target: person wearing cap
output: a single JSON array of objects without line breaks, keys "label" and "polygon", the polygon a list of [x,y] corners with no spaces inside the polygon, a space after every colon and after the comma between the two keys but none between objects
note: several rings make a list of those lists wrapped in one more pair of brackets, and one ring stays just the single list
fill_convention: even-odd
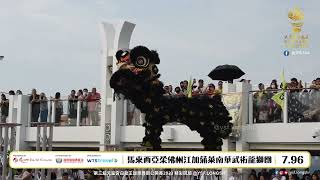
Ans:
[{"label": "person wearing cap", "polygon": [[116,53],[116,58],[118,62],[117,63],[118,69],[126,68],[127,65],[131,64],[130,59],[130,55],[129,51],[125,50],[126,51],[120,50]]},{"label": "person wearing cap", "polygon": [[118,60],[117,65],[118,69],[129,69],[136,74],[138,74],[141,70],[142,72],[142,69],[136,68],[131,62],[130,56],[130,52],[127,50],[119,50],[116,54],[116,59]]}]

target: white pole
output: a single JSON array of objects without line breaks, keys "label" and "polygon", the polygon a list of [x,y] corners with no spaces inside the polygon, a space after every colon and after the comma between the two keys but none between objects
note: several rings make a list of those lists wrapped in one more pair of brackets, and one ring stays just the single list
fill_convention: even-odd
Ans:
[{"label": "white pole", "polygon": [[51,112],[52,105],[52,101],[48,101],[47,104],[48,102],[48,113],[47,122],[52,122],[52,115],[51,117],[52,111]]},{"label": "white pole", "polygon": [[51,118],[51,122],[55,123],[55,119],[56,109],[56,101],[53,101],[52,104],[52,111]]},{"label": "white pole", "polygon": [[29,103],[29,107],[28,116],[28,120],[27,125],[30,126],[31,125],[32,111],[32,107],[31,103]]},{"label": "white pole", "polygon": [[[46,151],[47,141],[47,125],[44,125],[43,129],[42,144],[42,151]],[[45,180],[45,169],[41,169],[41,180]]]},{"label": "white pole", "polygon": [[76,126],[80,126],[81,112],[81,102],[79,99],[77,102],[77,119]]},{"label": "white pole", "polygon": [[7,170],[7,159],[8,143],[8,128],[10,127],[6,126],[5,127],[4,142],[3,155],[3,159],[2,163],[3,161],[2,167],[3,165],[2,170],[2,180],[5,180],[8,173]]},{"label": "white pole", "polygon": [[[41,135],[40,126],[41,125],[37,124],[37,138],[36,147],[36,151],[40,151],[40,141]],[[37,169],[35,169],[35,177],[38,177],[38,174],[39,170]]]},{"label": "white pole", "polygon": [[128,116],[127,118],[128,110],[128,100],[124,100],[124,107],[123,114],[124,112],[123,117],[124,117],[123,120],[123,126],[127,126],[128,124],[128,118],[127,120]]},{"label": "white pole", "polygon": [[251,126],[254,122],[253,115],[253,94],[249,92],[250,93],[249,96],[249,111],[248,114],[249,112],[248,118],[249,116],[249,123]]}]

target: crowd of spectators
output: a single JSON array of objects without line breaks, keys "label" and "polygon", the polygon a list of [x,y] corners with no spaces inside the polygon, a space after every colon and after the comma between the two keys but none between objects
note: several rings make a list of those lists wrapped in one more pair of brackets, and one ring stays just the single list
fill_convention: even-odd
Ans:
[{"label": "crowd of spectators", "polygon": [[[315,119],[320,119],[320,109],[310,110],[310,107],[316,107],[320,102],[320,93],[318,93],[320,88],[320,78],[313,80],[311,85],[307,88],[304,88],[301,79],[299,82],[296,78],[292,78],[290,82],[287,83],[285,88],[281,82],[280,86],[275,78],[266,88],[264,83],[259,83],[258,90],[253,93],[253,114],[254,122],[258,123],[271,122],[282,122],[283,117],[282,108],[271,98],[281,89],[286,89],[288,93],[287,95],[288,103],[288,116],[289,122],[304,121]],[[92,88],[91,93],[85,88],[77,91],[72,90],[67,99],[62,99],[60,92],[55,93],[55,97],[47,97],[45,93],[38,94],[35,88],[33,89],[30,96],[31,109],[31,122],[47,122],[48,116],[52,111],[52,106],[49,110],[48,102],[54,102],[55,117],[53,121],[58,125],[67,120],[69,125],[75,125],[77,121],[78,100],[80,103],[80,125],[98,125],[99,115],[97,110],[98,102],[100,99],[100,94],[96,92],[96,88]],[[222,95],[222,90],[223,82],[219,81],[216,87],[213,83],[205,84],[202,79],[197,80],[193,78],[192,85],[192,96],[197,96],[202,95],[211,96]],[[179,86],[167,85],[164,86],[165,96],[188,96],[188,81],[185,80],[180,82]],[[20,90],[15,91],[11,90],[6,94],[1,94],[0,108],[1,112],[1,123],[5,123],[9,113],[9,104],[8,95],[22,95],[22,91]],[[130,108],[133,105],[129,103],[129,114],[127,115],[131,118],[134,108]],[[63,102],[68,101],[67,109],[67,113],[64,113],[65,107]],[[244,79],[239,82],[247,81],[246,82],[250,83],[250,81]]]},{"label": "crowd of spectators", "polygon": [[[207,84],[209,85],[205,85],[204,81],[201,79],[198,80],[198,81],[195,79],[193,79],[192,84],[192,96],[203,95],[207,95],[212,96],[219,95],[223,92],[222,91],[223,82],[221,81],[218,82],[218,86],[217,87],[212,83]],[[180,86],[176,86],[173,92],[173,86],[171,85],[165,85],[164,87],[166,97],[167,96],[187,96],[188,90],[187,92],[189,82],[186,80],[180,82]]]},{"label": "crowd of spectators", "polygon": [[305,88],[303,87],[302,80],[298,81],[297,78],[292,78],[290,82],[287,82],[285,88],[282,82],[279,86],[277,80],[272,80],[269,86],[266,89],[264,84],[260,83],[258,86],[259,90],[253,93],[253,115],[255,122],[259,123],[270,122],[282,122],[282,107],[271,98],[281,89],[285,89],[288,93],[287,94],[288,122],[315,121],[320,121],[320,109],[314,109],[315,107],[319,107],[320,103],[320,95],[319,91],[320,87],[320,78],[315,79],[309,87]]},{"label": "crowd of spectators", "polygon": [[[31,123],[36,122],[48,122],[48,115],[55,111],[54,123],[58,126],[63,122],[61,121],[67,121],[67,125],[76,125],[78,112],[78,101],[80,104],[80,125],[86,126],[90,125],[97,126],[99,123],[99,112],[98,110],[101,98],[99,93],[97,92],[96,88],[92,88],[90,93],[87,88],[79,89],[78,92],[72,90],[66,99],[61,99],[61,92],[56,92],[54,97],[47,97],[45,93],[41,92],[42,93],[38,94],[36,89],[32,89],[31,94],[29,98],[31,106]],[[0,106],[1,114],[1,123],[6,123],[7,118],[9,113],[9,101],[4,93],[1,96]],[[22,95],[22,91],[17,89],[16,93],[12,90],[8,91],[8,95]],[[67,102],[67,116],[64,112],[64,102]],[[52,101],[50,110],[49,108],[49,104]]]}]

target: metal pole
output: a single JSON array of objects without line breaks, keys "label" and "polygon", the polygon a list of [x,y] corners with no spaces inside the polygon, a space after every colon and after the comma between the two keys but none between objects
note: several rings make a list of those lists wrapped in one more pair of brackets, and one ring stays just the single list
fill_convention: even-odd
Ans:
[{"label": "metal pole", "polygon": [[7,158],[8,142],[8,128],[10,127],[6,126],[5,127],[4,141],[3,156],[3,160],[2,175],[2,180],[5,180],[6,179],[7,171]]},{"label": "metal pole", "polygon": [[49,146],[48,150],[51,151],[52,151],[52,147],[53,135],[53,125],[52,123],[49,127],[49,137],[48,146]]},{"label": "metal pole", "polygon": [[[123,123],[122,125],[124,126],[131,125],[133,124],[128,124],[128,116],[127,118],[128,112],[128,105],[130,101],[128,103],[128,100],[124,100],[124,105],[123,112],[124,110],[123,118],[124,116],[122,124]],[[132,120],[129,121],[132,122]]]},{"label": "metal pole", "polygon": [[30,103],[29,105],[28,108],[29,106],[28,111],[28,119],[27,126],[31,126],[31,123],[30,125],[32,118],[32,106]]},{"label": "metal pole", "polygon": [[[37,138],[36,147],[36,151],[40,151],[40,140],[41,136],[40,127],[38,123],[37,126]],[[39,170],[37,169],[35,169],[35,178],[36,180],[39,172]]]},{"label": "metal pole", "polygon": [[56,101],[53,101],[52,106],[52,111],[51,118],[51,122],[55,123],[55,119],[56,109]]},{"label": "metal pole", "polygon": [[[48,146],[48,151],[52,151],[52,147],[53,133],[53,124],[50,124],[49,127],[49,131]],[[48,171],[47,180],[51,180],[51,175],[52,169],[48,169]]]},{"label": "metal pole", "polygon": [[[42,143],[42,151],[46,151],[47,141],[47,124],[45,124],[43,128]],[[41,169],[41,178],[39,179],[44,180],[45,180],[45,175],[46,177],[45,173],[45,169]]]},{"label": "metal pole", "polygon": [[[12,126],[10,128],[10,151],[13,151],[15,148],[15,128],[16,127]],[[12,180],[13,172],[12,173],[12,168],[9,167],[9,180]]]},{"label": "metal pole", "polygon": [[47,101],[48,105],[48,113],[47,122],[52,122],[52,114],[51,116],[52,112],[52,109],[51,111],[52,105],[52,101],[48,100],[50,101]]},{"label": "metal pole", "polygon": [[77,123],[76,121],[76,126],[80,126],[81,112],[81,102],[79,99],[77,102],[77,121],[76,119]]},{"label": "metal pole", "polygon": [[0,149],[2,152],[3,148],[4,141],[3,136],[3,130],[2,132],[3,128],[4,127],[0,126]]}]

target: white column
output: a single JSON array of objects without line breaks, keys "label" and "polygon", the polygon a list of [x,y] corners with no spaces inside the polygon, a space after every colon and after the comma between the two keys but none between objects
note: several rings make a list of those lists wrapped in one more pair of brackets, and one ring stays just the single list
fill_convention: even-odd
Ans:
[{"label": "white column", "polygon": [[[223,140],[222,151],[234,151],[235,149],[235,144],[229,139],[225,139]],[[223,170],[222,168],[222,180],[228,180],[228,179],[231,175],[231,170],[229,167],[228,169],[224,168]]]},{"label": "white column", "polygon": [[15,98],[14,97],[16,96],[10,95],[8,99],[9,99],[9,112],[6,122],[8,123],[12,123],[16,121],[14,119],[16,111],[14,107],[15,102]]},{"label": "white column", "polygon": [[16,128],[16,134],[15,138],[16,142],[16,150],[28,150],[29,148],[29,147],[25,140],[26,140],[26,127],[27,129],[29,125],[30,126],[31,111],[30,106],[31,106],[29,102],[29,96],[23,95],[19,95],[17,101],[16,105],[17,107],[17,119],[16,123],[18,123],[22,125],[18,128]]},{"label": "white column", "polygon": [[[223,92],[221,93],[225,94],[232,93],[236,92],[236,84],[230,83],[225,83],[227,82],[223,83]],[[224,139],[223,142],[222,151],[234,151],[235,149],[235,144],[229,139]],[[231,175],[231,169],[222,169],[222,180],[228,180],[228,179]]]},{"label": "white column", "polygon": [[77,115],[76,126],[80,126],[81,112],[81,101],[79,101],[81,100],[77,101]]},{"label": "white column", "polygon": [[52,122],[52,117],[51,112],[52,114],[52,108],[51,110],[52,106],[52,101],[49,100],[47,103],[48,103],[48,115],[47,122]]},{"label": "white column", "polygon": [[[42,130],[43,130],[42,141],[42,151],[46,151],[47,143],[47,125],[45,125]],[[41,169],[41,180],[45,180],[46,179],[45,176],[45,169]]]},{"label": "white column", "polygon": [[7,178],[6,177],[8,174],[7,163],[8,159],[5,157],[7,157],[8,145],[8,132],[9,126],[5,126],[4,129],[5,130],[4,133],[4,142],[2,155],[3,159],[2,174],[2,178],[3,180]]},{"label": "white column", "polygon": [[56,101],[52,101],[52,109],[51,118],[51,122],[55,123],[55,119],[56,109]]},{"label": "white column", "polygon": [[128,116],[127,118],[128,112],[128,100],[124,100],[124,107],[123,114],[124,112],[123,117],[123,124],[121,125],[126,126],[128,125]]},{"label": "white column", "polygon": [[[250,126],[252,126],[252,94],[249,93],[252,89],[252,88],[251,84],[243,82],[239,82],[236,89],[238,93],[242,93],[241,106],[241,110],[240,108],[241,114],[241,122],[242,126],[240,130],[240,137],[236,142],[236,151],[248,151],[249,149],[249,145],[246,140],[245,133],[246,130],[250,130]],[[248,169],[238,169],[238,171],[242,177],[242,179],[247,179],[250,173]],[[247,124],[247,123],[249,119],[249,124]]]},{"label": "white column", "polygon": [[27,122],[27,126],[31,126],[32,110],[32,106],[30,102],[28,105],[28,114],[27,118],[28,116]]},{"label": "white column", "polygon": [[[101,128],[103,132],[100,138],[100,143],[105,144],[105,136],[104,138],[105,124],[107,121],[111,122],[111,144],[114,145],[120,144],[120,126],[122,121],[124,117],[124,112],[123,99],[119,100],[116,97],[116,100],[110,104],[107,104],[107,99],[113,99],[113,91],[109,84],[110,78],[113,72],[117,71],[115,54],[118,49],[125,48],[129,48],[130,41],[132,33],[136,25],[125,21],[118,24],[114,24],[103,22],[101,25],[103,46],[102,53],[102,76],[101,99]],[[110,72],[108,66],[112,66],[112,72]],[[102,147],[101,150],[105,150]]]},{"label": "white column", "polygon": [[249,105],[248,103],[249,107],[248,106],[249,110],[248,112],[250,113],[248,114],[249,120],[249,125],[252,125],[254,123],[253,114],[253,94],[251,93],[249,93],[249,103],[248,101]]}]

